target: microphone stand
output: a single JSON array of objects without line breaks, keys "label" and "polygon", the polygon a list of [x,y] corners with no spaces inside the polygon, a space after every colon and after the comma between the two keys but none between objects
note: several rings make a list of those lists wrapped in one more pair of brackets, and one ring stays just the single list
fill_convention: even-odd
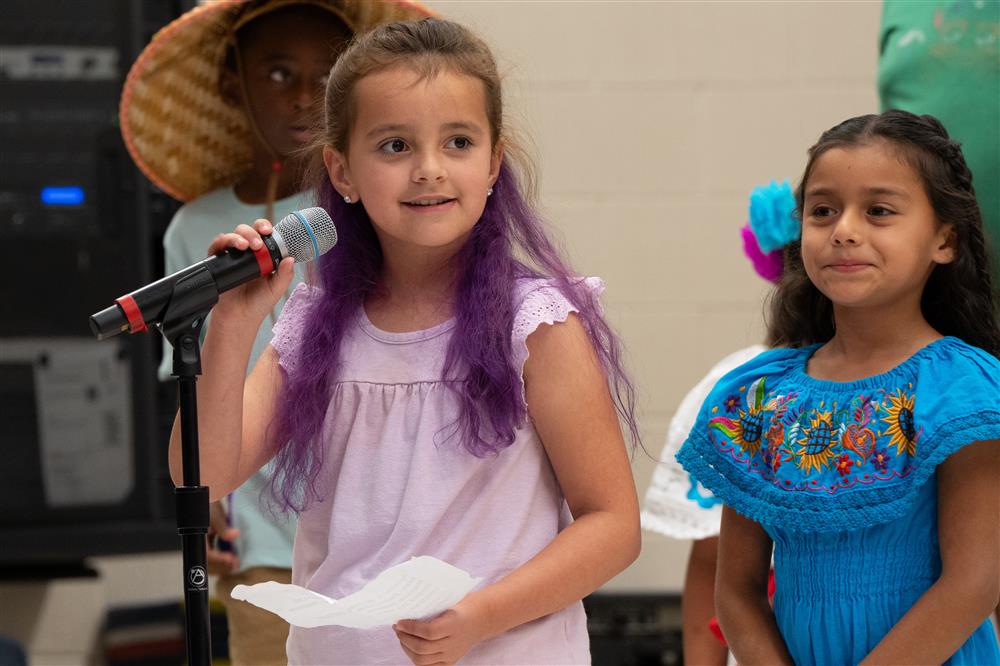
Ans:
[{"label": "microphone stand", "polygon": [[[298,261],[308,261],[329,250],[337,241],[336,229],[325,210],[317,207],[294,212],[276,225],[272,235],[264,237],[264,247],[252,253],[257,261],[246,260],[246,253],[229,250],[217,256],[215,261],[203,261],[118,299],[117,304],[90,316],[90,327],[99,340],[127,330],[133,333],[147,330],[139,300],[160,320],[159,330],[173,348],[173,376],[177,376],[181,434],[182,485],[175,488],[178,533],[182,537],[187,659],[188,666],[211,666],[210,616],[208,610],[207,537],[209,526],[209,488],[200,484],[200,475],[196,387],[197,376],[201,373],[200,335],[209,312],[218,301],[221,292],[275,269],[282,256],[292,256]],[[169,289],[169,297],[161,317],[159,310]]]},{"label": "microphone stand", "polygon": [[216,282],[207,268],[203,267],[177,281],[159,329],[173,348],[173,376],[177,377],[182,448],[183,485],[175,488],[175,494],[178,532],[182,539],[187,661],[188,666],[211,666],[211,646],[206,541],[209,525],[209,487],[200,485],[200,469],[196,389],[197,376],[201,374],[200,336],[206,317],[219,298]]}]

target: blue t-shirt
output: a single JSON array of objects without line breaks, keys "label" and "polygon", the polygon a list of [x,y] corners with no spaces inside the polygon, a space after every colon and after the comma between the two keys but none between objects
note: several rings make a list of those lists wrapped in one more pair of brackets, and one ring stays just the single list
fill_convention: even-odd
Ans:
[{"label": "blue t-shirt", "polygon": [[[806,373],[807,362],[819,345],[767,351],[721,378],[704,404],[694,427],[677,458],[692,475],[736,511],[761,524],[774,542],[776,591],[774,607],[778,627],[796,663],[859,663],[941,574],[937,530],[936,466],[961,447],[980,441],[1000,438],[1000,360],[956,338],[946,337],[933,342],[887,373],[849,382],[818,381]],[[1000,664],[1000,651],[990,622],[986,620],[952,658],[951,664]]]}]

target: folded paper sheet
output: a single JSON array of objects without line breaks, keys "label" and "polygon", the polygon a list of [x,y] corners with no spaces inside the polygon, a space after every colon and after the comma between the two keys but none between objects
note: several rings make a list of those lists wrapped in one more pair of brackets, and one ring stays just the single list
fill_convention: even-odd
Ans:
[{"label": "folded paper sheet", "polygon": [[390,625],[401,619],[420,619],[431,618],[456,604],[481,581],[463,570],[430,556],[421,556],[387,569],[358,592],[336,600],[298,586],[269,582],[249,586],[237,585],[230,594],[234,599],[246,601],[280,616],[291,625],[308,628],[329,625],[362,628]]}]

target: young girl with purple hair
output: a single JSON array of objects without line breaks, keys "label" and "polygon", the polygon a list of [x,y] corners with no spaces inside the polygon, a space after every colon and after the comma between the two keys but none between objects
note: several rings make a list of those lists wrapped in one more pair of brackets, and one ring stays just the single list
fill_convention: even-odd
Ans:
[{"label": "young girl with purple hair", "polygon": [[[513,168],[514,146],[503,123],[500,81],[492,55],[483,42],[454,22],[431,19],[383,26],[357,39],[334,65],[327,87],[319,198],[338,226],[339,244],[320,259],[314,284],[297,287],[280,315],[271,344],[247,379],[243,374],[254,332],[289,283],[293,271],[287,259],[273,277],[227,292],[216,307],[204,348],[205,373],[199,394],[202,474],[214,497],[222,496],[274,457],[274,494],[281,506],[299,512],[292,582],[336,599],[355,592],[386,568],[419,555],[433,555],[484,579],[484,585],[430,621],[402,620],[390,629],[292,628],[287,646],[290,663],[392,663],[565,664],[590,663],[586,620],[580,600],[629,564],[640,551],[638,507],[619,416],[637,440],[632,386],[623,369],[618,340],[602,317],[599,280],[576,278],[545,234]],[[271,224],[261,219],[218,238],[209,249],[259,247]],[[179,436],[171,444],[172,470],[179,467]]]}]

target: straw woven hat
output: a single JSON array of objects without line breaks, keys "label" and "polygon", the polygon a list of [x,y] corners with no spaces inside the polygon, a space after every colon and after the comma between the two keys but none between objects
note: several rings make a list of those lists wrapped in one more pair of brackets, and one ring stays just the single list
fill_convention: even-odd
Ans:
[{"label": "straw woven hat", "polygon": [[175,198],[185,202],[218,188],[236,183],[250,166],[252,155],[252,129],[242,109],[225,101],[220,93],[219,76],[225,52],[236,29],[256,17],[288,4],[314,4],[333,11],[356,33],[366,31],[383,22],[417,19],[432,15],[430,11],[413,0],[209,0],[161,29],[146,47],[129,71],[120,102],[120,124],[125,143],[136,164],[153,183]]}]

